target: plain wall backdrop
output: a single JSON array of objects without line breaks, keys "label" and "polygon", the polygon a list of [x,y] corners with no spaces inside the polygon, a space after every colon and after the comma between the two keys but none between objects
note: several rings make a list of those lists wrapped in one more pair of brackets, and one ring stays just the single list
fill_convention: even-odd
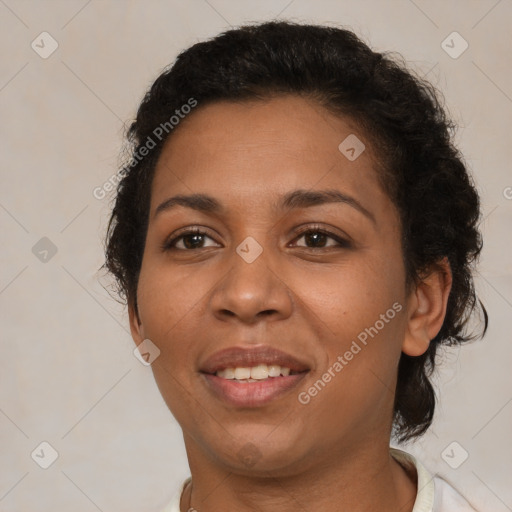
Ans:
[{"label": "plain wall backdrop", "polygon": [[[433,428],[419,441],[406,447],[432,471],[441,474],[482,511],[503,512],[512,510],[512,408],[510,319],[512,315],[512,189],[510,124],[512,119],[512,75],[510,66],[512,13],[511,0],[432,1],[422,0],[288,0],[56,1],[0,0],[0,138],[1,310],[0,425],[1,447],[0,510],[5,512],[71,510],[75,512],[108,511],[112,512],[159,511],[189,473],[180,429],[161,398],[150,369],[134,358],[126,311],[103,288],[98,270],[103,262],[102,244],[112,195],[99,201],[92,193],[117,172],[124,128],[133,118],[144,93],[155,78],[186,47],[236,25],[275,18],[346,26],[351,28],[376,50],[401,52],[411,67],[432,81],[444,94],[448,110],[459,126],[455,140],[475,178],[482,199],[484,248],[476,280],[477,290],[490,315],[490,326],[485,339],[444,353],[435,380],[440,396]],[[59,456],[46,470],[39,466],[51,461],[54,449]]]}]

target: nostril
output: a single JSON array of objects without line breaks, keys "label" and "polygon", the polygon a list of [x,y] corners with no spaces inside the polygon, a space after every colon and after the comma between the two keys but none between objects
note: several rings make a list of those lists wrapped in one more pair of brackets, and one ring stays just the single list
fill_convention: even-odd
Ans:
[{"label": "nostril", "polygon": [[270,315],[277,312],[275,311],[277,310],[266,310],[261,312],[258,314],[262,316],[266,316]]}]

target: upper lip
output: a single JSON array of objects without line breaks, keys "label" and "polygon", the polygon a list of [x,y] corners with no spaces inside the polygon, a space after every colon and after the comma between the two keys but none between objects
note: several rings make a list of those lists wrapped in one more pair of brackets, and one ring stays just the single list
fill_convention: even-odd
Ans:
[{"label": "upper lip", "polygon": [[232,347],[218,351],[208,358],[199,370],[204,373],[213,374],[220,370],[228,368],[245,367],[253,367],[261,364],[274,365],[290,368],[291,371],[298,372],[309,370],[308,366],[293,356],[278,349],[269,346],[251,347],[250,348]]}]

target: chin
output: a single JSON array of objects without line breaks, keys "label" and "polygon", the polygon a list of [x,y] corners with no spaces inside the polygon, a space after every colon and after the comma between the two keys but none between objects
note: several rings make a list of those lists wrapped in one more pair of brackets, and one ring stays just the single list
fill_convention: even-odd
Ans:
[{"label": "chin", "polygon": [[[279,476],[290,476],[297,473],[300,461],[304,458],[304,444],[284,429],[278,436],[276,431],[271,433],[273,428],[258,426],[251,428],[240,428],[236,435],[230,428],[233,438],[224,432],[221,442],[210,446],[210,451],[222,466],[231,472],[248,476],[265,478]],[[297,452],[300,446],[301,451]]]}]

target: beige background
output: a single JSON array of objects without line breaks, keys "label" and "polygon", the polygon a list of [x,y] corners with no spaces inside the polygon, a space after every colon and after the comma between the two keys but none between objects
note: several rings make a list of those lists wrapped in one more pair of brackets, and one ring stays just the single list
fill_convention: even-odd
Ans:
[{"label": "beige background", "polygon": [[[483,200],[485,245],[477,282],[478,291],[490,314],[490,326],[486,340],[446,354],[436,381],[443,392],[433,429],[419,442],[408,447],[430,470],[446,477],[481,510],[500,512],[512,511],[512,430],[511,341],[509,320],[512,314],[512,267],[511,252],[512,196],[511,151],[512,77],[510,69],[512,6],[511,0],[451,1],[304,0],[242,1],[229,0],[149,1],[46,1],[0,0],[0,96],[1,184],[0,191],[1,265],[0,288],[1,338],[0,434],[1,438],[0,511],[158,511],[189,472],[179,427],[161,399],[150,370],[136,360],[124,310],[102,289],[97,271],[102,263],[102,241],[109,209],[109,199],[97,200],[92,191],[115,174],[124,126],[131,120],[146,88],[183,48],[233,25],[273,18],[349,25],[377,50],[395,50],[443,90],[449,110],[460,126],[456,139],[474,173]],[[469,43],[469,48],[455,60],[446,53],[440,43],[455,30]],[[60,454],[48,469],[42,469],[30,455],[45,440]],[[30,45],[45,30],[59,43],[56,51],[44,60]],[[31,250],[42,237],[49,238],[58,251],[44,263]],[[454,440],[458,445],[447,453],[456,461],[467,451],[469,458],[455,470],[441,456]],[[50,454],[45,448],[36,450],[41,460]]]}]

